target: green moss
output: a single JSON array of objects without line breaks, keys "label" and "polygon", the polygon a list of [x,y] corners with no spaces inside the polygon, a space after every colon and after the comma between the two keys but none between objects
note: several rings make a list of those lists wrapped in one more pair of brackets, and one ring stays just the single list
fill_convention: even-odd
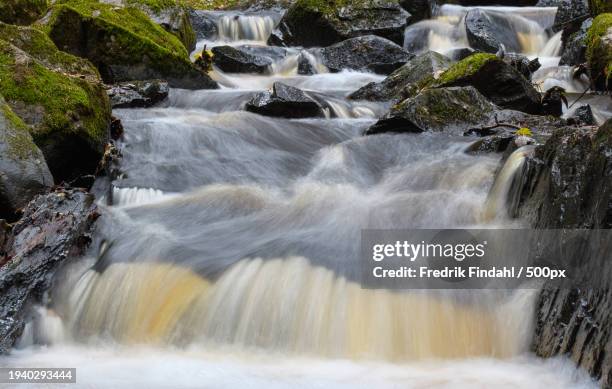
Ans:
[{"label": "green moss", "polygon": [[[0,92],[6,99],[16,113],[23,117],[29,118],[33,129],[32,136],[41,149],[65,132],[79,132],[93,145],[99,146],[106,141],[110,110],[107,97],[101,86],[76,77],[70,77],[49,69],[5,41],[0,41]],[[37,109],[42,109],[42,117],[37,117]]]},{"label": "green moss", "polygon": [[0,36],[4,40],[10,43],[24,51],[37,60],[42,62],[46,67],[75,76],[83,76],[92,81],[100,81],[100,76],[97,70],[90,62],[85,59],[74,56],[59,50],[47,35],[43,32],[35,28],[11,25],[0,23]]},{"label": "green moss", "polygon": [[586,40],[587,46],[586,56],[591,72],[593,78],[596,84],[602,85],[608,84],[612,78],[612,51],[610,43],[605,43],[602,38],[606,35],[608,30],[612,28],[612,13],[606,13],[598,16],[594,19],[593,23],[588,32]]},{"label": "green moss", "polygon": [[473,74],[485,64],[488,62],[497,58],[494,54],[482,53],[478,53],[470,56],[453,65],[439,77],[437,83],[441,85],[444,84],[450,84],[459,79]]},{"label": "green moss", "polygon": [[0,21],[7,23],[25,25],[30,24],[43,15],[47,8],[47,0],[0,0]]},{"label": "green moss", "polygon": [[[70,10],[76,12],[82,16],[89,19],[101,21],[113,31],[118,34],[120,38],[128,40],[133,44],[140,40],[149,42],[173,53],[177,55],[188,56],[187,51],[177,37],[169,33],[161,27],[151,21],[147,15],[140,10],[134,7],[116,7],[108,4],[104,4],[89,0],[59,0],[57,4],[52,8],[53,12],[48,26],[53,26],[59,15]],[[131,39],[125,35],[132,35]]]}]

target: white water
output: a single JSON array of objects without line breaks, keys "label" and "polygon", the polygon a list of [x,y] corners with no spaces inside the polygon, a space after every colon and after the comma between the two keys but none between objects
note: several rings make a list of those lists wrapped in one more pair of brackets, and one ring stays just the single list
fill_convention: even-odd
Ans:
[{"label": "white water", "polygon": [[[497,184],[493,180],[501,157],[494,155],[471,156],[463,153],[472,139],[437,134],[360,136],[388,107],[384,104],[347,101],[344,96],[369,82],[382,80],[382,76],[353,72],[299,76],[295,71],[299,49],[271,68],[271,75],[239,75],[214,72],[223,89],[214,91],[172,91],[165,107],[115,111],[125,125],[122,168],[126,175],[114,190],[115,206],[104,209],[90,255],[67,269],[58,278],[49,309],[40,307],[22,342],[22,349],[0,360],[2,366],[77,366],[78,387],[111,388],[267,387],[535,388],[591,388],[594,384],[565,359],[542,361],[529,354],[536,290],[505,291],[394,291],[361,289],[357,248],[362,228],[515,227],[505,214],[506,192],[523,159],[511,158]],[[301,88],[328,105],[328,118],[301,120],[272,119],[241,111],[244,102],[279,80]],[[235,18],[232,14],[219,17],[220,39],[211,44],[238,43],[245,39],[263,42],[269,33],[266,17]],[[466,10],[443,7],[443,20],[430,21],[429,47],[444,50],[462,45],[460,34],[447,41],[438,31],[451,31]],[[496,9],[544,26],[550,22],[550,11]],[[529,48],[556,55],[555,42],[546,44],[535,38]],[[102,261],[95,263],[102,239],[110,243]]]}]

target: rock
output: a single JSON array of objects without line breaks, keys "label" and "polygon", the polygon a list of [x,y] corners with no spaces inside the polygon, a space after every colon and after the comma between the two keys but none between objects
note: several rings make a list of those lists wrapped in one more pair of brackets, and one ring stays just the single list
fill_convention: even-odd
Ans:
[{"label": "rock", "polygon": [[78,2],[80,3],[56,4],[51,9],[50,15],[47,19],[49,35],[59,48],[72,54],[89,59],[97,68],[106,83],[138,80],[159,79],[166,79],[172,87],[190,89],[211,89],[219,87],[210,77],[192,64],[187,51],[178,38],[150,20],[142,11],[132,7],[118,7],[107,4],[91,2]]},{"label": "rock", "polygon": [[61,264],[71,257],[82,255],[90,240],[89,231],[98,215],[95,207],[93,196],[79,191],[59,189],[58,191],[37,197],[25,208],[23,218],[14,225],[5,244],[4,250],[6,257],[0,261],[0,293],[3,297],[0,301],[0,353],[7,353],[12,347],[23,331],[25,317],[31,304],[40,301],[44,293],[49,287],[54,274]]},{"label": "rock", "polygon": [[508,6],[534,6],[537,2],[537,0],[443,0],[436,2],[439,4],[456,4],[464,6],[497,6],[501,5]]},{"label": "rock", "polygon": [[567,119],[569,124],[580,126],[591,126],[596,124],[596,121],[590,106],[589,104],[580,106],[576,109],[571,117]]},{"label": "rock", "polygon": [[[95,171],[109,136],[108,132],[110,121],[110,104],[104,89],[97,77],[97,73],[88,62],[68,54],[59,52],[49,39],[35,39],[31,48],[28,44],[22,46],[27,52],[10,43],[0,40],[0,92],[13,111],[30,129],[35,143],[41,149],[56,182],[69,181],[83,174],[91,174]],[[12,42],[19,44],[19,39]]]},{"label": "rock", "polygon": [[519,41],[514,26],[510,23],[511,19],[506,15],[490,10],[476,8],[469,11],[466,15],[465,20],[466,30],[468,41],[471,47],[477,50],[490,53],[496,53],[503,42],[507,51],[517,53],[522,51],[522,47]]},{"label": "rock", "polygon": [[47,0],[3,0],[0,4],[0,21],[8,24],[25,25],[31,24],[43,15],[47,8]]},{"label": "rock", "polygon": [[321,59],[322,64],[326,66],[331,72],[339,72],[346,69],[365,71],[370,71],[381,74],[388,74],[399,68],[415,56],[406,51],[400,46],[386,39],[372,35],[368,35],[349,39],[325,48],[313,50],[313,54]]},{"label": "rock", "polygon": [[312,47],[324,47],[354,37],[366,35],[375,35],[386,38],[398,44],[403,44],[403,32],[412,16],[394,0],[384,0],[376,1],[358,0],[347,3],[340,0],[323,1],[319,0],[297,0],[288,10],[280,22],[278,27],[274,32],[268,43],[278,45]]},{"label": "rock", "polygon": [[472,154],[477,154],[500,153],[506,151],[515,137],[513,134],[503,134],[497,135],[488,136],[478,140],[469,146],[465,153]]},{"label": "rock", "polygon": [[555,86],[547,90],[542,99],[542,105],[543,113],[547,115],[551,115],[556,117],[560,117],[563,113],[563,105],[568,106],[567,100],[565,96],[565,89],[559,86]]},{"label": "rock", "polygon": [[506,53],[503,58],[504,61],[517,70],[527,79],[529,80],[532,74],[541,67],[541,65],[538,58],[531,60],[526,56],[524,55],[512,53]]},{"label": "rock", "polygon": [[612,11],[612,4],[608,1],[610,0],[588,0],[590,10],[592,15],[595,16],[605,13],[611,13]]},{"label": "rock", "polygon": [[453,65],[436,80],[436,85],[444,87],[453,86],[473,86],[481,93],[497,105],[503,108],[512,109],[532,114],[537,114],[541,112],[541,97],[528,80],[514,68],[502,60],[491,54],[477,53]]},{"label": "rock", "polygon": [[464,131],[476,126],[485,125],[490,122],[497,108],[483,96],[474,87],[454,87],[450,88],[428,89],[423,91],[415,97],[406,100],[394,106],[389,113],[366,131],[366,135],[388,132],[411,132],[418,133],[427,131],[436,132],[446,132],[458,135],[463,135]]},{"label": "rock", "polygon": [[435,2],[428,0],[400,0],[399,3],[405,10],[409,12],[411,16],[410,23],[415,23],[422,20],[430,19],[432,15],[433,8],[436,6]]},{"label": "rock", "polygon": [[213,57],[213,62],[217,67],[223,71],[233,73],[257,73],[262,74],[268,72],[270,66],[275,62],[280,60],[286,56],[286,50],[278,47],[272,47],[248,45],[240,46],[217,46],[212,49]]},{"label": "rock", "polygon": [[35,144],[29,132],[29,128],[16,116],[0,96],[0,219],[14,220],[19,209],[23,207],[36,195],[44,192],[53,186],[53,179],[41,151]]},{"label": "rock", "polygon": [[564,45],[560,61],[560,65],[566,65],[575,66],[586,62],[586,39],[587,33],[592,24],[593,20],[592,18],[587,18],[581,25],[579,29],[568,37]]},{"label": "rock", "polygon": [[129,83],[123,83],[112,86],[107,92],[110,99],[112,108],[127,108],[150,107],[164,100],[168,97],[169,89],[168,83],[162,80],[150,80],[148,81],[136,81]]},{"label": "rock", "polygon": [[157,9],[153,9],[143,6],[142,9],[151,19],[151,20],[159,25],[167,31],[177,36],[187,50],[191,53],[196,47],[196,33],[193,28],[189,11],[185,8],[181,6],[176,6]]},{"label": "rock", "polygon": [[566,125],[566,121],[562,119],[527,114],[518,111],[501,109],[489,101],[472,86],[466,87],[453,87],[425,89],[414,97],[405,100],[391,108],[390,112],[367,130],[366,135],[388,132],[442,132],[454,135],[475,135],[479,136],[502,135],[509,132],[514,133],[518,128],[527,127],[538,136],[544,136],[551,133],[554,129]]},{"label": "rock", "polygon": [[598,16],[594,19],[592,25],[589,29],[587,35],[587,45],[586,56],[590,70],[592,82],[596,90],[612,90],[612,13],[606,13]]},{"label": "rock", "polygon": [[577,21],[578,27],[582,21],[590,16],[589,9],[587,0],[541,0],[535,5],[539,7],[557,7],[554,23],[552,29],[553,32],[557,32],[565,29],[569,25]]},{"label": "rock", "polygon": [[383,101],[400,101],[413,96],[423,87],[436,77],[442,72],[449,68],[452,62],[444,56],[435,52],[429,51],[414,58],[392,73],[381,82],[375,83],[370,83],[349,95],[349,99],[358,100]]},{"label": "rock", "polygon": [[451,50],[446,53],[447,56],[454,61],[460,61],[478,52],[478,51],[475,50],[471,48],[457,48]]},{"label": "rock", "polygon": [[[577,128],[565,128],[557,130],[544,146],[538,147],[534,156],[528,160],[527,181],[522,189],[522,195],[517,214],[529,221],[534,227],[544,229],[587,229],[612,228],[612,119],[598,129],[593,127]],[[589,373],[605,388],[612,386],[612,334],[609,330],[612,326],[612,263],[608,260],[596,269],[588,269],[576,276],[592,279],[593,273],[602,274],[606,283],[596,288],[561,289],[545,284],[537,302],[535,330],[532,347],[536,354],[543,357],[567,356]]]},{"label": "rock", "polygon": [[319,117],[323,116],[323,112],[320,106],[312,99],[304,94],[300,89],[283,84],[276,81],[273,85],[273,91],[260,93],[256,95],[253,99],[246,104],[246,110],[252,112],[267,116],[290,118],[296,118]]},{"label": "rock", "polygon": [[199,40],[206,39],[211,39],[217,36],[218,33],[216,20],[212,17],[208,11],[198,10],[190,10],[189,13],[191,24],[196,34],[196,38]]}]

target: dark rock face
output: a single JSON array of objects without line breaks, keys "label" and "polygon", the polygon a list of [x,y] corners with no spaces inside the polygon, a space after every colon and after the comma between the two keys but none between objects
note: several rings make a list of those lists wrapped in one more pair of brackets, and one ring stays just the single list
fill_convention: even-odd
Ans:
[{"label": "dark rock face", "polygon": [[319,117],[323,116],[323,111],[316,101],[305,95],[300,89],[283,84],[276,81],[273,85],[273,91],[260,93],[247,103],[245,108],[248,111],[266,116],[290,118],[296,118]]},{"label": "dark rock face", "polygon": [[274,45],[313,47],[325,47],[349,38],[371,34],[383,37],[401,45],[403,41],[403,32],[412,16],[395,1],[388,0],[376,1],[357,1],[345,6],[338,6],[332,1],[323,6],[307,0],[300,0],[290,7],[274,32],[268,43]]},{"label": "dark rock face", "polygon": [[207,11],[195,10],[190,10],[189,13],[191,24],[195,32],[197,40],[206,39],[210,39],[215,37],[218,33],[217,26],[216,22]]},{"label": "dark rock face", "polygon": [[383,101],[401,101],[416,94],[421,86],[431,80],[445,70],[451,65],[451,61],[443,55],[431,51],[420,55],[412,59],[404,65],[392,73],[384,80],[378,83],[370,83],[351,94],[349,98],[356,100]]},{"label": "dark rock face", "polygon": [[560,61],[560,65],[568,65],[573,66],[587,62],[586,61],[586,38],[587,32],[591,25],[592,25],[593,19],[589,18],[582,23],[579,29],[568,37],[564,45]]},{"label": "dark rock face", "polygon": [[596,124],[596,121],[592,111],[590,105],[586,104],[588,105],[583,105],[577,108],[572,116],[568,119],[568,123],[580,126],[591,126]]},{"label": "dark rock face", "polygon": [[25,124],[14,115],[0,96],[0,219],[12,220],[16,218],[17,211],[24,206],[36,195],[46,191],[53,185],[53,178],[45,161],[43,154],[35,144]]},{"label": "dark rock face", "polygon": [[167,31],[177,36],[189,52],[193,51],[196,47],[197,40],[196,38],[196,34],[191,23],[191,19],[189,11],[183,7],[177,7],[169,7],[158,11],[146,10],[146,12],[153,21],[161,26]]},{"label": "dark rock face", "polygon": [[503,60],[521,73],[526,79],[530,79],[531,75],[537,70],[541,67],[541,65],[538,58],[531,60],[526,56],[520,54],[510,53],[505,53]]},{"label": "dark rock face", "polygon": [[370,71],[381,74],[388,74],[399,68],[414,56],[406,51],[400,46],[386,39],[372,35],[368,35],[349,39],[328,47],[314,50],[314,55],[320,57],[323,64],[332,72],[339,72],[346,69],[365,71]]},{"label": "dark rock face", "polygon": [[431,18],[433,9],[432,9],[435,5],[435,3],[429,0],[400,0],[399,3],[403,8],[409,12],[411,16],[410,21],[412,23],[423,20]]},{"label": "dark rock face", "polygon": [[47,0],[3,0],[0,4],[0,21],[9,24],[28,25],[40,18],[47,8]]},{"label": "dark rock face", "polygon": [[507,16],[494,11],[479,9],[473,9],[468,12],[465,19],[466,30],[469,43],[472,48],[485,52],[496,53],[503,42],[508,52],[521,52],[521,47],[520,43],[516,38],[516,33]]},{"label": "dark rock face", "polygon": [[59,190],[52,193],[36,197],[27,207],[21,220],[14,225],[5,242],[4,249],[0,248],[5,256],[0,261],[0,293],[3,297],[0,301],[0,353],[8,352],[22,333],[24,326],[24,317],[31,303],[38,302],[50,285],[54,273],[68,257],[82,255],[90,240],[89,231],[98,216],[92,195],[72,190]]},{"label": "dark rock face", "polygon": [[112,108],[127,108],[150,107],[162,101],[167,98],[169,91],[169,87],[168,83],[162,80],[150,80],[146,81],[137,81],[129,83],[123,83],[112,86],[107,92],[110,99]]},{"label": "dark rock face", "polygon": [[[527,183],[523,188],[521,201],[517,213],[529,220],[535,228],[605,228],[612,229],[612,120],[608,120],[601,128],[564,128],[556,131],[544,146],[538,148],[533,158],[528,161]],[[601,384],[603,388],[612,387],[612,276],[603,277],[608,283],[602,289],[557,289],[545,287],[538,300],[536,329],[532,349],[543,358],[565,354],[597,379],[601,379]],[[602,274],[612,275],[612,261],[608,260],[602,268],[592,270]]]},{"label": "dark rock face", "polygon": [[[532,114],[538,114],[542,111],[541,102],[541,96],[527,79],[516,69],[502,60],[496,59],[491,59],[484,62],[476,69],[460,74],[455,77],[445,77],[446,74],[441,77],[439,85],[444,87],[451,86],[473,86],[481,93],[497,105],[503,108],[512,109]],[[453,66],[447,73],[453,73]],[[461,62],[457,65],[461,66]]]},{"label": "dark rock face", "polygon": [[268,72],[270,65],[275,62],[285,57],[286,53],[285,49],[274,47],[244,45],[235,47],[229,46],[219,46],[212,49],[214,64],[220,69],[226,72],[235,73],[257,73],[262,74]]},{"label": "dark rock face", "polygon": [[554,24],[552,28],[553,32],[557,32],[563,30],[571,24],[577,21],[578,26],[589,14],[588,3],[586,0],[541,0],[535,5],[539,7],[557,7],[557,12],[555,16]]}]

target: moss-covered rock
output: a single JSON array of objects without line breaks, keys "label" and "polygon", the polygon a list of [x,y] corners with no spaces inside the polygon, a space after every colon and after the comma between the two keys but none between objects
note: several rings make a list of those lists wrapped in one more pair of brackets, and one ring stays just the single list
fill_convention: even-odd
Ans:
[{"label": "moss-covered rock", "polygon": [[[45,66],[45,61],[36,58],[55,58],[55,55],[41,56],[44,52],[52,53],[52,44],[43,49],[33,51],[37,56],[31,55],[9,42],[0,40],[0,91],[15,114],[21,118],[30,128],[34,141],[43,152],[56,181],[69,180],[83,174],[90,174],[94,172],[102,154],[104,146],[108,139],[108,130],[110,122],[110,105],[104,89],[100,83],[67,74],[60,69]],[[62,65],[68,68],[82,64],[81,59],[73,58],[75,65]],[[56,54],[66,62],[69,57]]]},{"label": "moss-covered rock", "polygon": [[35,144],[30,134],[29,129],[17,115],[15,115],[4,99],[0,96],[0,219],[13,220],[18,209],[22,208],[36,195],[43,192],[53,185],[53,179],[41,151]]},{"label": "moss-covered rock", "polygon": [[606,13],[600,15],[595,18],[587,34],[587,44],[586,55],[591,74],[591,78],[596,89],[601,90],[612,90],[612,13]]},{"label": "moss-covered rock", "polygon": [[527,79],[516,69],[494,55],[483,53],[478,53],[466,58],[450,67],[433,85],[446,87],[453,86],[473,86],[481,93],[493,102],[501,107],[520,111],[532,114],[537,114],[541,112],[541,96]]},{"label": "moss-covered rock", "polygon": [[0,3],[0,21],[12,24],[25,25],[30,24],[39,18],[47,10],[47,0],[2,0]]},{"label": "moss-covered rock", "polygon": [[400,101],[415,95],[451,65],[451,60],[444,56],[438,53],[429,51],[414,58],[388,76],[386,79],[378,83],[370,83],[350,95],[349,98],[356,100],[385,101]]},{"label": "moss-covered rock", "polygon": [[93,64],[84,58],[80,58],[59,50],[46,34],[40,30],[35,28],[18,26],[0,23],[0,38],[8,42],[24,51],[50,69],[76,77],[81,77],[93,82],[100,82],[101,80],[99,73]]},{"label": "moss-covered rock", "polygon": [[384,0],[375,2],[367,0],[297,0],[288,10],[270,39],[269,44],[311,47],[318,46],[328,46],[346,39],[364,35],[377,35],[391,40],[400,45],[403,43],[403,33],[411,15],[398,4],[397,0]]},{"label": "moss-covered rock", "polygon": [[589,8],[591,12],[592,15],[596,16],[603,13],[608,13],[612,12],[612,3],[608,0],[589,0]]},{"label": "moss-covered rock", "polygon": [[108,83],[136,80],[165,79],[174,87],[193,89],[218,87],[216,83],[191,63],[186,49],[178,38],[151,21],[148,16],[135,7],[120,7],[84,0],[66,0],[53,6],[45,27],[51,38],[60,49],[88,59],[97,66],[104,81]]}]

